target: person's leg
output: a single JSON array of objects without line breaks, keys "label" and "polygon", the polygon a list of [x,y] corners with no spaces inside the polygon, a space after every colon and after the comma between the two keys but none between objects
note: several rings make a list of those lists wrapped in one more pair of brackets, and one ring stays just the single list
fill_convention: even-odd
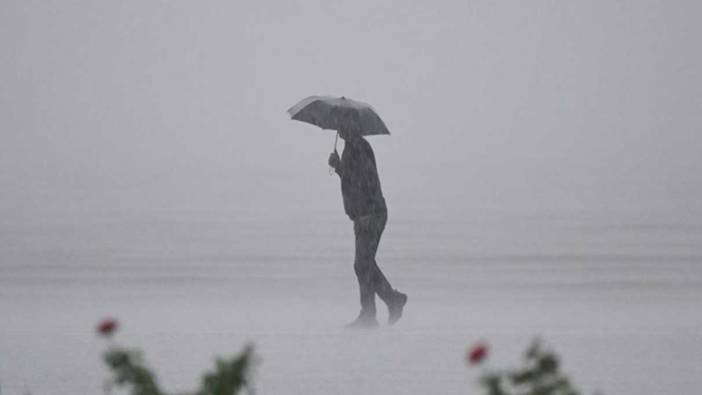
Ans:
[{"label": "person's leg", "polygon": [[386,303],[389,311],[388,323],[393,324],[401,317],[403,308],[407,301],[407,296],[393,289],[375,261],[375,257],[381,236],[385,226],[387,218],[385,214],[374,216],[368,216],[357,218],[354,222],[354,229],[356,241],[356,253],[354,267],[359,284],[360,298],[362,308],[359,317],[349,326],[356,327],[377,326],[376,316],[375,293]]},{"label": "person's leg", "polygon": [[375,258],[381,237],[387,221],[387,214],[382,214],[378,215],[372,216],[371,224],[373,240],[369,247],[370,249],[369,253],[372,262],[371,267],[371,280],[373,289],[383,301],[387,304],[391,302],[393,295],[393,288],[382,271],[378,266]]},{"label": "person's leg", "polygon": [[401,318],[404,306],[407,302],[407,295],[393,289],[389,282],[377,264],[375,257],[379,243],[381,237],[387,221],[387,214],[384,213],[375,217],[375,241],[373,245],[374,248],[372,252],[373,262],[373,285],[374,289],[380,298],[384,301],[388,308],[389,313],[388,322],[392,325]]},{"label": "person's leg", "polygon": [[375,292],[373,284],[373,261],[371,253],[376,248],[372,245],[376,243],[374,233],[371,226],[369,217],[361,217],[354,220],[355,246],[355,251],[354,270],[356,274],[359,286],[361,309],[360,317],[352,324],[361,323],[371,323],[375,322],[376,311],[375,298]]}]

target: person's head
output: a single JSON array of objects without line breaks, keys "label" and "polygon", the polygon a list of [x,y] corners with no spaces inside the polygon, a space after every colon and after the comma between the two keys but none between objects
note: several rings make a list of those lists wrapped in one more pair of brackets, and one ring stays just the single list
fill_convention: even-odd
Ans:
[{"label": "person's head", "polygon": [[338,130],[339,135],[343,140],[348,141],[353,141],[359,138],[360,134],[355,132],[351,129],[347,128],[342,128]]},{"label": "person's head", "polygon": [[360,125],[358,121],[358,117],[352,112],[342,112],[338,114],[340,118],[338,124],[343,126],[338,129],[339,136],[346,141],[354,141],[360,138],[362,134]]}]

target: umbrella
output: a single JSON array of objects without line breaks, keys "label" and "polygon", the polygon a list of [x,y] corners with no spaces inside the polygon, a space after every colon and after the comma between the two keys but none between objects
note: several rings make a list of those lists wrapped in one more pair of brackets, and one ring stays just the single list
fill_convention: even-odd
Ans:
[{"label": "umbrella", "polygon": [[[343,97],[319,96],[310,96],[300,101],[288,110],[292,119],[316,125],[323,129],[337,130],[344,130],[351,133],[357,133],[363,136],[385,134],[390,134],[384,123],[372,107],[368,104]],[[338,139],[338,131],[335,136],[334,147],[335,153]],[[331,175],[334,169],[330,168]]]},{"label": "umbrella", "polygon": [[390,134],[384,123],[372,107],[368,104],[343,97],[339,98],[327,96],[311,96],[302,100],[287,111],[293,119],[309,123],[325,129],[338,130],[342,129],[365,136],[369,135]]}]

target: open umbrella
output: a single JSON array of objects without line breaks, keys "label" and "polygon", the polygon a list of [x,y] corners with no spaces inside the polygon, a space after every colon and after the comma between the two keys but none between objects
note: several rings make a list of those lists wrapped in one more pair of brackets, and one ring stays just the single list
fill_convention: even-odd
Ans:
[{"label": "open umbrella", "polygon": [[[385,124],[373,108],[368,104],[343,97],[319,96],[310,96],[300,101],[288,110],[292,119],[313,124],[323,129],[336,130],[344,130],[364,136],[371,135],[390,134]],[[334,148],[335,153],[338,139],[338,132],[335,137]]]},{"label": "open umbrella", "polygon": [[369,135],[390,134],[384,123],[372,107],[368,104],[343,97],[339,98],[327,96],[311,96],[302,100],[287,111],[293,119],[309,123],[325,129],[337,130],[344,129],[354,133],[358,133],[363,136]]}]

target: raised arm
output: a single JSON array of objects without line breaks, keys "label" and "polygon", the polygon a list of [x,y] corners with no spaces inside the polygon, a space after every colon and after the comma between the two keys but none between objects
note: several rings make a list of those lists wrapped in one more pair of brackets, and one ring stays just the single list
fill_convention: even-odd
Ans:
[{"label": "raised arm", "polygon": [[337,151],[333,151],[335,152],[331,153],[328,162],[329,166],[331,166],[340,177],[343,176],[343,172],[340,159]]}]

